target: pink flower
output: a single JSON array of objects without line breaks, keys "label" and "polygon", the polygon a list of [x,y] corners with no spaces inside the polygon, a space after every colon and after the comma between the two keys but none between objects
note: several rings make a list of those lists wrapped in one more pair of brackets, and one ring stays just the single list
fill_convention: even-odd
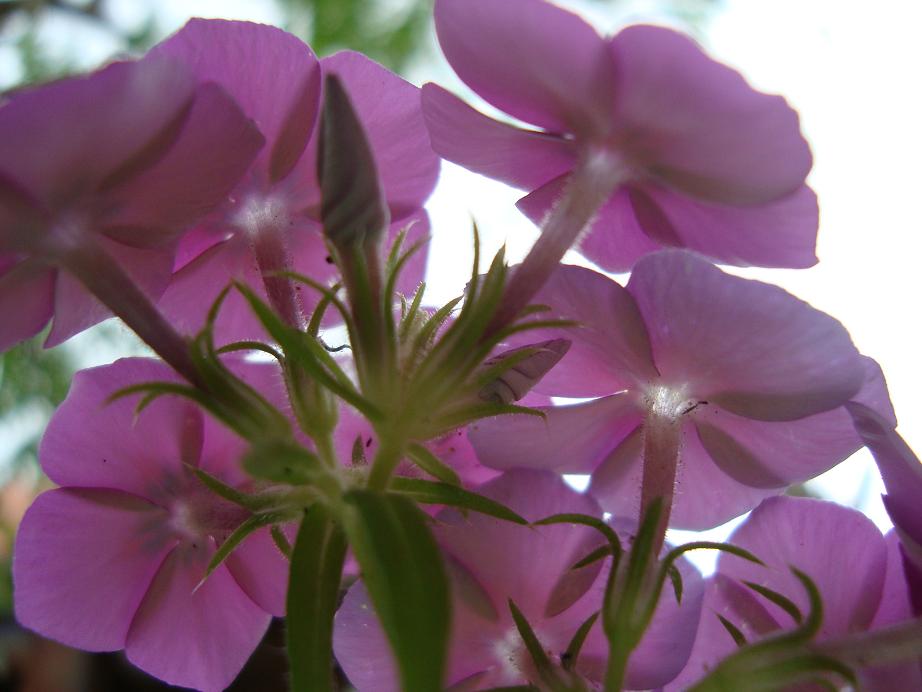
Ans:
[{"label": "pink flower", "polygon": [[[42,493],[25,515],[17,536],[13,569],[16,616],[24,626],[68,645],[92,651],[125,650],[130,662],[171,684],[219,691],[229,685],[261,639],[273,615],[283,615],[288,565],[265,529],[250,535],[196,591],[217,546],[249,513],[209,492],[185,466],[195,466],[238,488],[247,481],[238,463],[246,444],[182,399],[159,398],[134,421],[134,402],[123,399],[108,405],[106,399],[122,387],[141,382],[174,378],[163,363],[146,359],[124,359],[110,365],[77,373],[69,397],[56,412],[43,439],[39,453],[43,469],[61,488]],[[247,366],[247,377],[264,377],[261,366]]]},{"label": "pink flower", "polygon": [[[37,333],[54,317],[53,325],[45,345],[53,346],[110,315],[71,274],[58,272],[57,267],[86,267],[86,256],[109,255],[150,296],[157,299],[169,280],[176,238],[185,228],[223,201],[263,143],[259,133],[221,89],[210,82],[197,87],[189,74],[172,60],[159,59],[113,64],[88,76],[67,79],[15,93],[0,109],[0,312],[0,351]],[[123,298],[90,270],[86,270],[106,297]]]},{"label": "pink flower", "polygon": [[[744,581],[753,582],[782,594],[795,603],[804,615],[809,611],[805,590],[789,569],[791,565],[805,572],[816,584],[822,597],[824,618],[816,640],[822,642],[900,623],[912,617],[897,539],[892,532],[885,538],[868,519],[855,510],[827,502],[803,498],[777,497],[764,501],[728,541],[749,551],[768,565],[764,568],[731,555],[720,555],[716,576],[708,581],[700,623],[692,655],[685,669],[667,690],[685,690],[737,647],[716,616],[724,616],[752,642],[795,626],[794,620],[777,605],[743,586]],[[917,662],[862,669],[861,673],[862,689],[877,691],[922,689],[922,678]]]},{"label": "pink flower", "polygon": [[[453,509],[440,513],[433,531],[445,552],[453,585],[453,619],[446,687],[466,681],[472,690],[536,682],[534,671],[507,604],[511,597],[528,620],[542,644],[556,662],[581,624],[601,607],[607,572],[600,562],[573,572],[569,567],[601,544],[599,535],[587,527],[568,525],[526,527],[472,513],[465,517]],[[680,564],[685,590],[680,607],[667,588],[648,631],[631,660],[627,679],[632,690],[659,687],[677,674],[687,658],[700,612],[702,580],[694,568],[684,561]],[[361,581],[350,588],[336,617],[334,636],[335,656],[351,681],[361,692],[389,692],[399,690],[394,660]],[[556,513],[581,513],[601,517],[601,510],[590,497],[574,492],[556,474],[518,469],[482,485],[477,491],[502,503],[532,522]],[[575,670],[588,679],[598,681],[604,674],[608,645],[598,621],[588,635]],[[632,525],[615,526],[626,537]]]},{"label": "pink flower", "polygon": [[829,469],[862,446],[842,405],[856,396],[883,411],[890,406],[879,367],[859,355],[842,325],[777,287],[728,275],[691,252],[666,249],[640,260],[625,288],[593,270],[561,265],[535,299],[552,308],[552,315],[577,320],[582,326],[566,333],[528,334],[531,339],[565,336],[573,341],[568,353],[537,387],[542,393],[567,397],[598,397],[589,402],[545,409],[546,422],[531,416],[498,417],[474,424],[470,436],[481,462],[494,468],[539,467],[570,473],[593,473],[590,491],[606,510],[626,513],[639,506],[645,427],[654,419],[678,428],[680,448],[672,518],[676,528],[708,529],[750,509],[766,497]]},{"label": "pink flower", "polygon": [[[485,117],[434,83],[423,86],[423,107],[435,151],[450,161],[529,192],[518,207],[538,223],[562,195],[581,196],[587,221],[595,215],[592,230],[582,239],[581,252],[608,271],[626,271],[642,256],[663,246],[688,247],[729,264],[792,267],[813,266],[818,214],[815,195],[803,182],[812,164],[811,152],[799,131],[798,116],[781,97],[755,92],[737,72],[708,58],[689,38],[659,26],[632,26],[609,38],[603,38],[579,17],[542,0],[436,0],[435,19],[439,40],[447,59],[464,82],[493,106],[539,129],[529,130]],[[558,256],[575,240],[583,224],[574,225]]]},{"label": "pink flower", "polygon": [[[437,179],[439,163],[430,146],[421,113],[418,89],[360,54],[347,50],[319,61],[308,46],[291,34],[272,27],[242,22],[194,20],[150,52],[154,57],[167,56],[184,62],[200,80],[213,80],[229,90],[262,130],[268,143],[228,201],[182,241],[172,283],[161,301],[161,308],[186,331],[197,331],[217,294],[233,279],[243,280],[265,295],[270,272],[289,267],[326,284],[335,274],[320,231],[320,190],[316,175],[317,121],[323,74],[336,74],[346,86],[371,142],[392,220],[391,235],[413,223],[408,243],[428,234],[428,220],[422,207]],[[263,332],[242,297],[233,293],[224,304],[217,328],[218,340],[263,337]],[[286,308],[283,316],[293,320],[317,303],[317,293],[305,287]],[[426,253],[420,253],[410,265],[399,288],[411,293],[422,278]]]}]

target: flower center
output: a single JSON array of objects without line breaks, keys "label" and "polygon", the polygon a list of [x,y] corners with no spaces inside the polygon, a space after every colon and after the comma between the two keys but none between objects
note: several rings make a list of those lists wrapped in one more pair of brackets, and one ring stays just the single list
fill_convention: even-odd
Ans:
[{"label": "flower center", "polygon": [[649,413],[665,419],[674,421],[679,419],[682,415],[691,411],[699,402],[689,397],[688,386],[684,384],[680,385],[667,385],[658,383],[649,387],[644,394],[643,401]]},{"label": "flower center", "polygon": [[279,229],[289,224],[288,206],[282,198],[274,196],[251,195],[242,202],[233,218],[234,225],[246,232],[251,237],[256,236],[265,229]]},{"label": "flower center", "polygon": [[218,496],[206,488],[196,479],[192,478],[184,482],[171,496],[167,503],[170,529],[180,537],[193,540],[211,536],[221,541],[250,515],[246,510]]}]

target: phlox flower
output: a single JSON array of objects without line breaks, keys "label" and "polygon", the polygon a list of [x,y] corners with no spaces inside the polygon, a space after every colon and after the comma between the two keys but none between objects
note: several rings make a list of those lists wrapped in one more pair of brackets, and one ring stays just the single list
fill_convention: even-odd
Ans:
[{"label": "phlox flower", "polygon": [[[483,689],[536,682],[535,671],[509,611],[508,602],[511,598],[526,617],[553,661],[559,662],[573,634],[586,619],[601,608],[608,568],[599,562],[575,571],[571,566],[601,544],[597,532],[577,525],[521,526],[474,513],[466,515],[449,508],[438,515],[433,530],[446,558],[453,589],[453,616],[446,687],[463,683],[465,689]],[[679,562],[686,589],[680,607],[667,587],[649,630],[632,657],[627,682],[632,689],[656,688],[674,677],[687,660],[700,611],[702,580],[689,562]],[[362,581],[351,586],[335,619],[334,654],[352,684],[360,691],[388,692],[399,690],[395,663]],[[555,513],[582,513],[601,518],[601,508],[589,497],[571,490],[555,473],[514,469],[480,487],[478,492],[505,505],[532,522]],[[584,645],[574,670],[590,681],[599,681],[604,675],[608,645],[597,620]],[[629,523],[614,526],[625,540],[635,526]]]},{"label": "phlox flower", "polygon": [[[815,582],[823,600],[823,622],[815,640],[819,643],[904,622],[912,617],[897,539],[892,531],[885,538],[870,520],[855,510],[824,501],[803,498],[781,497],[766,499],[730,537],[729,542],[749,551],[766,564],[766,568],[728,554],[719,556],[717,573],[708,581],[698,633],[688,665],[666,690],[684,690],[737,648],[733,640],[716,615],[720,614],[735,626],[752,642],[797,625],[779,606],[745,587],[743,582],[752,582],[775,591],[792,600],[804,615],[808,612],[808,601],[803,587],[790,571],[790,565],[802,570]],[[922,676],[917,662],[864,668],[859,673],[863,689],[876,692],[922,688]]]},{"label": "phlox flower", "polygon": [[[96,268],[99,254],[109,255],[151,299],[159,297],[170,279],[177,235],[223,200],[262,145],[262,137],[222,89],[211,82],[198,85],[182,66],[167,58],[112,64],[97,72],[15,92],[0,107],[0,315],[0,351],[37,333],[54,317],[46,345],[54,346],[111,314],[81,283],[92,282],[91,289],[109,305],[131,302],[121,288],[111,284],[111,275]],[[60,266],[79,274],[80,282],[71,273],[57,271]]]},{"label": "phlox flower", "polygon": [[[164,364],[150,359],[124,359],[110,365],[79,372],[69,395],[51,420],[40,447],[41,468],[61,487],[41,494],[25,515],[16,538],[13,569],[15,613],[20,623],[44,636],[90,651],[125,651],[130,662],[171,684],[217,692],[229,685],[261,639],[273,615],[284,615],[288,564],[264,528],[252,534],[196,589],[217,546],[249,515],[245,510],[215,495],[200,483],[188,467],[197,467],[238,488],[248,481],[237,461],[247,448],[244,442],[181,398],[158,398],[134,421],[134,401],[106,402],[118,389],[137,383],[175,378]],[[269,374],[262,366],[248,365],[245,376],[262,380]]]},{"label": "phlox flower", "polygon": [[434,149],[443,157],[474,171],[530,192],[517,206],[535,222],[540,222],[561,196],[572,196],[570,211],[585,217],[565,231],[566,219],[553,232],[568,236],[544,242],[558,247],[560,258],[585,223],[596,218],[580,245],[582,253],[608,271],[626,271],[642,256],[663,246],[688,247],[728,264],[791,267],[813,266],[818,212],[814,193],[803,183],[813,161],[794,112],[782,98],[757,92],[735,71],[712,60],[688,37],[658,26],[631,26],[605,39],[579,17],[543,0],[436,0],[435,22],[440,44],[452,68],[471,89],[496,108],[538,129],[527,129],[488,118],[434,83],[423,86],[423,108]]},{"label": "phlox flower", "polygon": [[[317,178],[318,116],[324,75],[335,74],[342,80],[369,137],[392,222],[390,238],[409,225],[408,245],[428,234],[428,220],[422,207],[437,179],[439,162],[430,145],[421,114],[419,89],[357,52],[346,51],[318,60],[310,48],[296,37],[274,27],[237,21],[192,20],[180,31],[151,50],[152,58],[169,57],[185,64],[201,81],[215,81],[228,90],[266,136],[266,146],[227,201],[181,241],[172,283],[159,304],[166,314],[187,332],[200,330],[212,301],[232,279],[241,280],[272,300],[288,321],[299,321],[301,312],[315,306],[318,296],[312,289],[299,287],[293,299],[271,274],[290,268],[326,284],[336,274],[320,230],[320,190]],[[264,334],[242,297],[232,293],[224,303],[216,328],[216,339],[257,338]],[[409,264],[399,288],[411,293],[423,276],[425,251]]]},{"label": "phlox flower", "polygon": [[543,338],[566,336],[573,341],[567,356],[537,385],[537,391],[556,396],[594,399],[584,403],[544,408],[545,420],[530,416],[503,416],[474,423],[469,434],[482,463],[495,468],[540,467],[567,473],[592,473],[590,491],[606,510],[623,513],[639,506],[644,447],[650,425],[677,429],[680,437],[672,526],[693,529],[708,529],[750,509],[766,497],[827,470],[862,446],[842,405],[854,397],[893,417],[880,368],[858,354],[845,329],[835,320],[775,286],[731,276],[687,250],[663,250],[639,261],[626,287],[589,269],[561,265],[535,299],[551,308],[551,315],[578,321],[578,328],[546,333]]}]

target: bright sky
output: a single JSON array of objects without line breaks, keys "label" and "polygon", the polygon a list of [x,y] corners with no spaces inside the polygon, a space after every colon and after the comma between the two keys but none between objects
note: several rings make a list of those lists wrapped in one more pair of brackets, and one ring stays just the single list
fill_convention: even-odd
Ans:
[{"label": "bright sky", "polygon": [[[922,184],[922,101],[918,71],[922,63],[922,45],[917,34],[922,18],[922,4],[913,0],[723,0],[697,36],[714,56],[738,68],[758,88],[784,94],[801,113],[803,128],[812,145],[816,162],[810,181],[819,194],[822,216],[819,246],[820,265],[807,271],[749,270],[740,273],[779,284],[844,322],[861,350],[882,363],[901,424],[899,429],[915,449],[922,452],[922,360],[919,325],[922,221],[918,209]],[[447,164],[430,206],[435,228],[429,279],[431,298],[439,303],[459,293],[469,271],[471,215],[476,218],[492,250],[505,241],[512,261],[524,256],[537,231],[512,206],[520,193]],[[879,500],[881,485],[867,453],[862,453],[816,482],[841,502],[860,505],[881,526],[889,525]],[[272,0],[161,0],[156,6],[163,33],[179,27],[188,15],[223,16],[274,22],[281,17]],[[78,56],[80,65],[89,68],[118,48],[106,34],[74,29],[72,23],[57,18],[45,25],[41,37],[64,56]],[[634,21],[671,22],[659,12],[657,0],[625,0],[613,7],[583,0],[559,1],[586,14],[604,32]],[[433,47],[435,59],[418,63],[409,76],[415,82],[434,80],[469,96]],[[111,3],[113,20],[128,27],[144,21],[146,3],[118,0]],[[16,27],[0,40],[0,88],[16,78],[17,66],[9,43]]]}]

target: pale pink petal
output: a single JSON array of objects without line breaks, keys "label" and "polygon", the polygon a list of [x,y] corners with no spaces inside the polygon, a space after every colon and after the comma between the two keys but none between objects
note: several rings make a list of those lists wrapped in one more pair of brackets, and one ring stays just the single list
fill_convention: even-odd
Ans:
[{"label": "pale pink petal", "polygon": [[818,223],[818,209],[816,195],[808,186],[802,186],[790,194],[773,201],[750,207],[728,206],[696,200],[679,192],[653,184],[642,186],[645,200],[635,202],[635,210],[645,233],[667,245],[679,245],[699,252],[727,264],[747,266],[806,268],[816,264],[815,246]]},{"label": "pale pink petal", "polygon": [[664,381],[673,386],[687,385],[693,395],[740,415],[761,420],[792,420],[835,408],[857,393],[864,380],[863,364],[846,330],[839,322],[775,286],[729,275],[688,251],[666,250],[640,260],[627,287],[636,300],[649,334],[655,364]]},{"label": "pale pink petal", "polygon": [[380,181],[394,220],[398,220],[418,210],[434,188],[439,172],[439,159],[432,150],[423,118],[419,89],[363,55],[354,51],[343,51],[320,60],[324,74],[336,74],[343,83],[358,114],[372,148]]},{"label": "pale pink petal", "polygon": [[237,584],[224,566],[220,567],[196,590],[215,547],[208,541],[181,545],[172,552],[160,568],[138,610],[127,636],[126,653],[129,660],[138,667],[170,684],[196,688],[208,692],[219,692],[231,683],[261,640],[272,617],[253,603]]},{"label": "pale pink petal", "polygon": [[610,48],[616,71],[615,89],[616,118],[624,140],[623,145],[630,155],[667,183],[696,197],[740,205],[762,204],[790,194],[801,186],[813,162],[808,145],[800,133],[797,113],[780,97],[754,91],[736,71],[709,58],[686,36],[664,28],[638,25],[625,29],[611,39]]},{"label": "pale pink petal", "polygon": [[645,326],[631,295],[617,283],[601,274],[581,267],[561,265],[549,278],[532,302],[550,307],[552,311],[539,313],[537,319],[564,319],[578,322],[579,326],[563,330],[541,330],[524,332],[522,343],[534,343],[539,340],[564,337],[572,342],[567,354],[537,385],[536,391],[552,395],[574,397],[604,396],[648,381],[656,376]]},{"label": "pale pink petal", "polygon": [[489,0],[437,0],[435,8],[436,29],[443,52],[456,73],[478,94],[493,105],[517,118],[555,132],[604,133],[610,125],[613,86],[612,66],[605,41],[580,17],[541,0],[505,0],[501,4]]},{"label": "pale pink petal", "polygon": [[[181,332],[191,335],[198,333],[204,326],[207,314],[219,294],[235,280],[245,282],[266,300],[265,294],[252,252],[243,238],[235,237],[211,247],[174,274],[171,282],[159,301],[159,308]],[[268,337],[240,291],[231,290],[223,302],[215,324],[214,337],[218,345],[241,339],[258,339],[264,342]]]},{"label": "pale pink petal", "polygon": [[475,110],[460,99],[438,85],[430,83],[422,87],[422,107],[433,148],[442,157],[473,171],[521,189],[533,190],[572,170],[576,163],[576,152],[573,143],[559,136],[541,132],[524,130],[488,117]]},{"label": "pale pink petal", "polygon": [[320,95],[320,71],[318,61],[311,49],[295,36],[271,26],[238,21],[192,19],[185,27],[152,50],[150,55],[166,55],[182,62],[203,82],[213,81],[220,85],[232,95],[245,114],[253,119],[265,138],[266,144],[254,164],[254,175],[264,183],[280,179],[289,173],[303,151],[314,129]]},{"label": "pale pink petal", "polygon": [[50,208],[56,209],[88,193],[110,176],[118,177],[123,170],[154,160],[165,151],[185,117],[194,92],[194,82],[182,66],[171,60],[150,59],[145,61],[115,63],[91,75],[65,79],[46,85],[19,91],[0,109],[0,131],[17,133],[16,137],[4,137],[0,145],[0,168],[13,174],[18,182]]},{"label": "pale pink petal", "polygon": [[547,469],[567,473],[586,473],[591,471],[640,424],[642,417],[634,397],[628,393],[621,393],[584,403],[540,408],[545,418],[525,414],[505,415],[478,421],[470,425],[468,435],[480,461],[491,468],[510,469],[518,467]]},{"label": "pale pink petal", "polygon": [[98,219],[99,226],[111,237],[131,246],[150,246],[182,231],[225,200],[262,146],[263,140],[255,126],[242,113],[227,93],[215,84],[207,84],[199,88],[189,114],[180,133],[166,154],[152,166],[103,192],[103,213]]},{"label": "pale pink petal", "polygon": [[[729,555],[720,555],[718,571],[739,581],[748,580],[780,592],[796,603],[805,614],[809,608],[804,589],[790,571],[789,566],[797,567],[814,580],[823,598],[824,618],[818,636],[822,638],[839,636],[869,628],[879,606],[887,564],[887,549],[883,537],[871,521],[855,510],[828,502],[806,498],[776,497],[764,501],[731,536],[729,542],[750,551],[769,566],[762,567]],[[779,623],[793,624],[780,608],[767,601],[763,604]]]},{"label": "pale pink petal", "polygon": [[[110,317],[111,313],[80,282],[65,271],[58,272],[55,290],[54,320],[44,346],[49,348],[57,345],[86,329]],[[170,247],[139,248],[131,247],[106,239],[101,239],[100,244],[107,253],[120,264],[125,271],[152,300],[156,300],[161,296],[170,280],[173,252]]]},{"label": "pale pink petal", "polygon": [[363,582],[359,580],[347,592],[335,616],[334,631],[334,653],[337,661],[354,687],[360,692],[399,692],[400,688],[397,666],[384,632]]},{"label": "pale pink petal", "polygon": [[17,620],[26,627],[70,646],[93,651],[114,651],[122,648],[133,617],[155,573],[174,542],[168,532],[159,528],[167,519],[162,510],[140,498],[117,491],[58,489],[41,494],[26,513],[18,530],[13,563],[14,601]]},{"label": "pale pink petal", "polygon": [[[678,529],[703,530],[715,527],[747,511],[758,504],[763,498],[782,492],[782,487],[767,489],[755,488],[739,483],[717,467],[703,447],[694,428],[686,425],[683,430],[674,502],[670,518],[670,526]],[[593,474],[589,490],[605,510],[617,516],[635,517],[639,515],[640,493],[642,474],[642,430],[638,428],[636,432],[628,437],[601,463]]]},{"label": "pale pink petal", "polygon": [[24,261],[8,267],[0,267],[0,314],[3,318],[0,322],[0,352],[5,351],[14,345],[35,335],[41,331],[51,318],[53,311],[54,289],[56,277],[56,270],[34,262]]},{"label": "pale pink petal", "polygon": [[126,386],[147,382],[175,380],[175,374],[161,362],[151,359],[131,358],[117,361],[113,364],[81,371],[76,374],[67,398],[52,417],[41,443],[39,457],[43,469],[54,482],[65,486],[111,488],[156,500],[163,489],[172,483],[171,478],[181,474],[183,460],[193,463],[197,460],[186,458],[182,431],[195,429],[201,422],[201,414],[191,403],[170,397],[163,397],[155,401],[136,417],[135,410],[139,395],[108,402],[109,397]]},{"label": "pale pink petal", "polygon": [[227,558],[226,565],[236,582],[252,601],[264,610],[278,617],[285,617],[289,563],[274,542],[267,527],[252,534]]},{"label": "pale pink petal", "polygon": [[[434,531],[437,539],[447,553],[470,573],[489,595],[497,612],[508,612],[507,599],[511,597],[530,618],[557,614],[545,612],[553,605],[552,598],[556,586],[570,566],[600,545],[600,540],[594,530],[568,525],[550,525],[530,529],[472,512],[466,517],[453,508],[440,512]],[[503,504],[532,522],[557,513],[578,513],[601,516],[601,512],[594,500],[569,488],[558,475],[545,471],[518,469],[506,473],[478,488],[477,492]],[[600,566],[597,562],[596,569],[585,568],[586,578],[571,586],[580,594],[589,588]]]}]

